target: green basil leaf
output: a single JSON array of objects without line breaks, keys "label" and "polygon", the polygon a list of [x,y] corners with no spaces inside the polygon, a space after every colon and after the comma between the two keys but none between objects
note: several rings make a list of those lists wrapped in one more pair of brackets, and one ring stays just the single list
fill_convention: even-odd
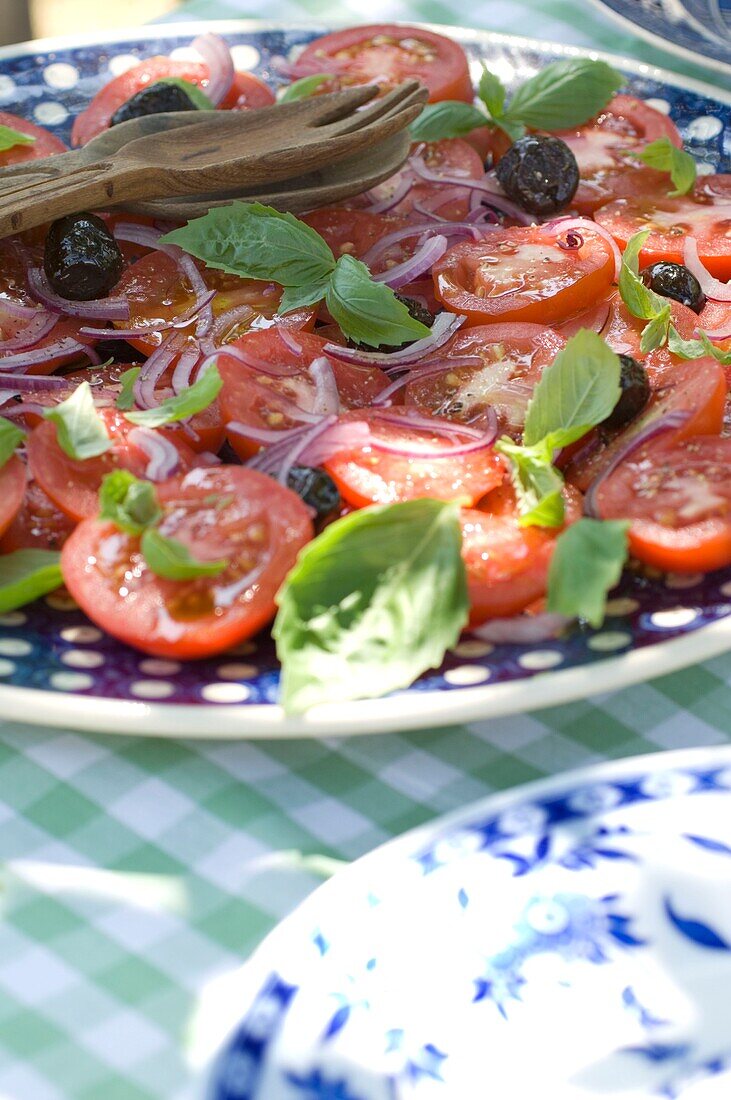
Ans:
[{"label": "green basil leaf", "polygon": [[331,250],[319,234],[290,213],[284,213],[258,203],[233,202],[228,206],[210,209],[206,214],[161,237],[162,242],[175,244],[213,268],[243,277],[277,282],[285,287],[307,287],[327,281],[335,266],[335,260]]},{"label": "green basil leaf", "polygon": [[127,420],[135,424],[149,428],[157,428],[186,419],[208,408],[218,396],[223,384],[217,367],[214,363],[195,383],[179,394],[166,399],[154,408],[141,411],[129,412],[125,414]]},{"label": "green basil leaf", "polygon": [[329,277],[319,282],[315,282],[307,286],[299,287],[285,287],[277,310],[277,315],[282,315],[297,309],[306,308],[317,304],[325,298],[330,282]]},{"label": "green basil leaf", "polygon": [[299,79],[280,91],[277,97],[279,103],[295,101],[312,96],[320,86],[332,78],[332,74],[322,73],[320,74],[313,74]]},{"label": "green basil leaf", "polygon": [[585,518],[573,524],[558,536],[548,573],[547,611],[583,619],[596,628],[601,626],[605,616],[606,596],[619,580],[628,555],[627,536],[629,521],[602,521]]},{"label": "green basil leaf", "polygon": [[181,88],[187,95],[196,108],[200,110],[215,110],[215,105],[198,85],[182,78],[172,76],[170,77],[163,77],[154,83],[172,85]]},{"label": "green basil leaf", "polygon": [[427,336],[430,331],[428,327],[411,317],[406,306],[397,299],[393,291],[383,283],[377,283],[372,280],[367,267],[360,261],[345,253],[338,260],[330,281],[326,297],[327,308],[346,336],[356,341],[376,347],[380,345],[398,345]]},{"label": "green basil leaf", "polygon": [[565,512],[562,491],[564,484],[562,474],[552,466],[553,448],[543,443],[530,447],[523,447],[515,443],[508,437],[504,437],[495,444],[495,449],[509,459],[511,479],[519,506],[519,524],[524,526],[559,527],[563,525]]},{"label": "green basil leaf", "polygon": [[36,138],[30,135],[21,132],[4,125],[0,125],[0,153],[18,146],[27,146],[32,145],[36,142]]},{"label": "green basil leaf", "polygon": [[731,350],[725,351],[713,344],[706,333],[699,329],[699,340],[686,340],[682,339],[674,326],[669,325],[668,348],[670,352],[685,360],[692,360],[703,357],[711,356],[724,366],[731,365]]},{"label": "green basil leaf", "polygon": [[483,64],[483,70],[480,80],[478,90],[479,97],[483,102],[494,120],[499,120],[503,116],[506,96],[506,88],[497,76],[490,72]]},{"label": "green basil leaf", "polygon": [[644,328],[641,335],[640,350],[643,354],[647,354],[651,351],[664,345],[667,340],[671,315],[670,304],[666,303],[662,310],[654,317],[648,323]]},{"label": "green basil leaf", "polygon": [[4,417],[0,417],[0,469],[4,466],[15,452],[19,445],[25,437],[26,433],[11,421]]},{"label": "green basil leaf", "polygon": [[24,549],[0,556],[0,613],[4,613],[17,609],[54,590],[64,583],[60,567],[60,553],[41,549]]},{"label": "green basil leaf", "polygon": [[505,121],[516,121],[532,128],[544,130],[557,130],[580,125],[592,118],[605,106],[624,82],[624,77],[604,61],[581,58],[574,58],[551,63],[519,87],[511,99],[504,113]]},{"label": "green basil leaf", "polygon": [[44,418],[55,423],[57,427],[57,439],[62,450],[72,459],[82,460],[98,456],[105,453],[111,448],[112,444],[104,423],[97,413],[89,383],[85,381],[80,384],[69,398],[44,412]]},{"label": "green basil leaf", "polygon": [[134,391],[134,385],[141,371],[141,367],[132,367],[123,373],[120,377],[121,388],[116,403],[116,408],[121,411],[125,412],[133,408],[135,404]]},{"label": "green basil leaf", "polygon": [[126,470],[118,469],[104,477],[99,493],[99,518],[113,523],[121,530],[131,535],[140,535],[146,528],[159,522],[163,514],[158,502],[154,486],[151,482],[139,479]]},{"label": "green basil leaf", "polygon": [[202,561],[194,558],[187,547],[180,541],[165,536],[155,527],[146,527],[142,534],[140,547],[148,568],[157,576],[176,581],[182,581],[202,576],[217,576],[229,565],[227,560]]},{"label": "green basil leaf", "polygon": [[580,330],[542,373],[527,409],[524,434],[524,445],[530,446],[545,440],[551,433],[562,432],[561,440],[553,446],[565,446],[578,439],[612,412],[620,396],[620,363],[618,357],[597,334],[589,330]]},{"label": "green basil leaf", "polygon": [[447,649],[455,643],[468,618],[466,575],[461,555],[461,531],[457,504],[419,498],[408,502],[357,511],[329,526],[303,550],[278,595],[279,610],[273,631],[282,668],[281,699],[287,713],[299,713],[318,703],[379,696],[406,686],[427,669],[439,666]]},{"label": "green basil leaf", "polygon": [[477,127],[485,126],[488,120],[485,114],[475,106],[461,101],[444,100],[440,102],[426,105],[415,121],[411,123],[409,129],[413,141],[435,142],[443,139],[459,137],[469,133]]},{"label": "green basil leaf", "polygon": [[620,294],[624,303],[631,314],[639,319],[652,320],[659,315],[667,305],[667,300],[657,294],[644,284],[639,276],[639,255],[650,233],[649,228],[637,232],[630,238],[623,254],[618,283]]},{"label": "green basil leaf", "polygon": [[695,159],[683,149],[675,146],[666,135],[650,143],[639,153],[631,155],[639,159],[648,166],[660,171],[669,173],[675,189],[669,193],[670,197],[677,197],[689,193],[695,185],[697,172]]}]

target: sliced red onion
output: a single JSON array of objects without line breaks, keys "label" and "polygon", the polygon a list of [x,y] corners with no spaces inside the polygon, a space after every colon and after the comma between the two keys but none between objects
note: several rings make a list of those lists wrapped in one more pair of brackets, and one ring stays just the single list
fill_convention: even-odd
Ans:
[{"label": "sliced red onion", "polygon": [[705,296],[713,301],[731,302],[731,284],[722,282],[712,276],[700,260],[696,238],[689,236],[685,239],[683,255],[683,260],[686,267],[697,279]]},{"label": "sliced red onion", "polygon": [[86,317],[110,320],[127,320],[130,315],[129,301],[122,297],[110,297],[88,301],[75,301],[61,297],[53,291],[44,272],[39,268],[30,268],[27,274],[28,285],[33,296],[50,311],[70,316]]},{"label": "sliced red onion", "polygon": [[306,447],[300,454],[300,461],[309,466],[319,466],[335,455],[345,450],[361,448],[367,446],[372,440],[371,429],[366,421],[349,421],[336,423],[330,426],[327,431],[311,440]]},{"label": "sliced red onion", "polygon": [[521,225],[533,225],[534,218],[508,199],[504,194],[496,181],[487,176],[478,180],[443,174],[433,172],[429,170],[422,159],[418,157],[412,157],[409,161],[410,166],[417,176],[427,181],[442,184],[449,184],[481,193],[485,202],[511,217]]},{"label": "sliced red onion", "polygon": [[303,351],[303,347],[290,331],[283,326],[277,326],[277,333],[282,342],[293,354],[297,356],[302,355]]},{"label": "sliced red onion", "polygon": [[410,258],[380,274],[373,276],[374,282],[382,282],[393,289],[397,289],[419,278],[426,272],[430,271],[433,264],[439,260],[447,250],[448,246],[447,238],[443,235],[437,234],[424,243]]},{"label": "sliced red onion", "polygon": [[370,268],[394,245],[406,239],[415,238],[420,245],[424,236],[430,236],[436,233],[448,236],[456,235],[463,236],[470,236],[474,239],[481,239],[484,235],[476,225],[468,221],[457,222],[433,221],[426,223],[421,223],[395,230],[379,239],[362,257],[362,261]]},{"label": "sliced red onion", "polygon": [[542,613],[533,615],[522,614],[509,618],[492,619],[481,625],[470,629],[469,633],[485,641],[495,644],[525,644],[550,640],[558,637],[572,620],[565,616],[554,613]]},{"label": "sliced red onion", "polygon": [[584,246],[584,240],[581,234],[575,230],[568,230],[564,240],[559,239],[557,242],[560,248],[568,251],[577,250]]},{"label": "sliced red onion", "polygon": [[[713,341],[731,338],[731,315],[728,320],[718,328],[713,330],[702,330],[707,337]],[[699,333],[701,329],[696,329],[695,334]]]},{"label": "sliced red onion", "polygon": [[49,334],[58,322],[58,315],[40,308],[24,328],[13,337],[4,341],[0,341],[0,353],[35,347],[43,338]]},{"label": "sliced red onion", "polygon": [[226,336],[240,324],[251,322],[255,315],[254,311],[249,305],[241,305],[232,308],[219,315],[213,323],[209,332],[202,341],[207,353],[212,354],[215,349],[221,345]]},{"label": "sliced red onion", "polygon": [[181,393],[190,386],[192,374],[201,357],[201,351],[197,344],[192,344],[182,352],[174,369],[171,383],[173,391],[176,395]]},{"label": "sliced red onion", "polygon": [[0,389],[0,408],[20,395],[18,388],[11,390],[4,390]]},{"label": "sliced red onion", "polygon": [[31,319],[37,315],[39,307],[35,304],[27,305],[0,295],[0,314],[5,313],[10,316],[20,319]]},{"label": "sliced red onion", "polygon": [[369,213],[385,213],[391,210],[399,204],[409,193],[413,187],[413,177],[409,174],[404,173],[399,182],[388,197],[381,199],[374,198],[370,205],[364,208]]},{"label": "sliced red onion", "polygon": [[324,356],[316,359],[310,364],[308,371],[315,384],[316,392],[312,412],[324,415],[337,415],[340,411],[340,397],[332,366],[329,360]]},{"label": "sliced red onion", "polygon": [[377,366],[383,369],[404,368],[423,359],[445,345],[462,325],[466,319],[465,315],[453,314],[443,310],[435,319],[429,336],[415,342],[400,350],[388,353],[376,352],[365,352],[356,348],[350,348],[331,343],[325,345],[324,352],[333,358],[360,366]]},{"label": "sliced red onion", "polygon": [[[498,435],[498,424],[496,412],[490,407],[486,407],[485,412],[489,424],[483,432],[460,424],[436,420],[416,415],[407,417],[399,416],[397,421],[404,429],[428,432],[433,435],[442,435],[448,438],[454,438],[459,435],[471,437],[470,441],[446,447],[438,447],[431,445],[424,448],[412,443],[399,444],[380,439],[376,434],[372,434],[370,445],[379,450],[401,457],[421,459],[439,459],[457,457],[482,450],[492,445]],[[396,417],[389,417],[389,410],[379,410],[376,419],[395,421]]]},{"label": "sliced red onion", "polygon": [[[290,419],[296,421],[313,424],[319,422],[321,415],[304,409],[283,394],[276,390],[267,388],[252,377],[249,384],[264,396],[276,402],[277,409]],[[216,362],[219,355],[230,356],[236,359],[240,359],[246,369],[252,370],[245,356],[239,355],[239,350],[226,346],[204,359],[197,371],[197,380],[202,376],[212,363]],[[260,371],[271,377],[282,378],[282,372],[278,372],[269,364],[265,364],[265,370]],[[256,366],[252,369],[259,373],[261,368]]]},{"label": "sliced red onion", "polygon": [[174,246],[161,244],[160,239],[163,235],[162,231],[153,227],[134,223],[119,222],[114,226],[113,234],[116,239],[154,250],[166,251],[172,256]]},{"label": "sliced red onion", "polygon": [[175,356],[183,349],[185,338],[181,333],[174,332],[164,340],[146,361],[134,384],[133,392],[137,406],[143,409],[153,408],[157,403],[155,395],[155,389],[158,382]]},{"label": "sliced red onion", "polygon": [[13,419],[29,414],[42,417],[46,411],[46,407],[39,403],[29,402],[23,402],[11,406],[2,410],[2,416],[6,418]]},{"label": "sliced red onion", "polygon": [[591,309],[556,326],[557,330],[568,339],[582,329],[589,329],[599,334],[604,329],[609,315],[609,303],[605,301],[599,303]]},{"label": "sliced red onion", "polygon": [[234,77],[234,64],[230,49],[224,40],[218,35],[211,33],[205,33],[193,39],[192,46],[202,57],[209,70],[208,83],[204,92],[214,105],[218,106],[231,89]]},{"label": "sliced red onion", "polygon": [[322,418],[315,425],[286,433],[283,439],[258,454],[246,464],[250,467],[278,478],[282,484],[286,484],[288,472],[306,450],[308,446],[338,421],[335,415]]},{"label": "sliced red onion", "polygon": [[175,474],[180,464],[180,456],[179,452],[171,440],[160,433],[143,427],[135,427],[128,434],[128,438],[132,445],[141,449],[149,459],[145,472],[145,476],[148,480],[157,482],[165,480]]},{"label": "sliced red onion", "polygon": [[14,372],[21,373],[34,366],[46,363],[55,358],[68,358],[82,354],[87,356],[93,361],[99,362],[98,356],[86,345],[70,337],[65,337],[58,341],[33,350],[27,350],[5,356],[0,356],[0,372]]},{"label": "sliced red onion", "polygon": [[182,313],[169,322],[161,322],[157,324],[134,327],[128,329],[114,328],[97,328],[84,326],[79,328],[79,334],[93,338],[104,339],[112,338],[117,339],[132,339],[152,335],[156,335],[169,330],[187,327],[200,311],[212,301],[216,294],[216,290],[209,290],[200,300],[198,299]]},{"label": "sliced red onion", "polygon": [[565,235],[572,231],[577,231],[582,235],[588,231],[592,231],[605,240],[610,246],[615,262],[614,278],[618,279],[622,263],[622,258],[620,250],[613,236],[599,224],[587,218],[567,216],[547,222],[543,225],[544,229],[556,235]]},{"label": "sliced red onion", "polygon": [[436,362],[419,364],[401,376],[378,394],[373,400],[372,405],[377,406],[388,404],[392,396],[402,388],[411,383],[463,367],[473,367],[478,368],[484,365],[483,360],[477,356],[465,356],[452,359],[443,359]]},{"label": "sliced red onion", "polygon": [[618,467],[623,462],[645,444],[657,436],[682,427],[689,420],[690,413],[686,410],[675,410],[649,421],[639,431],[626,441],[625,446],[621,448],[604,471],[600,473],[590,486],[584,498],[584,514],[599,519],[596,507],[596,496],[601,486]]},{"label": "sliced red onion", "polygon": [[[21,392],[50,392],[73,388],[73,382],[69,377],[60,375],[12,375],[12,382],[15,391]],[[6,381],[10,381],[9,377]]]}]

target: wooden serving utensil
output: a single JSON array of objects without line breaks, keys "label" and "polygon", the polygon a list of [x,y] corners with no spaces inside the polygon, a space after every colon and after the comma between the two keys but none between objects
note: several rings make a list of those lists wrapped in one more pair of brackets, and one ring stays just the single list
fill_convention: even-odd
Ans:
[{"label": "wooden serving utensil", "polygon": [[[419,114],[428,93],[417,81],[406,82],[366,107],[377,91],[372,85],[245,112],[206,112],[206,120],[133,138],[108,156],[94,151],[92,160],[57,163],[52,176],[48,166],[32,177],[18,173],[0,192],[0,238],[25,230],[70,213],[168,197],[225,194],[256,193],[261,202],[277,192],[270,185],[297,178],[349,157],[367,148],[369,161],[378,144],[401,132]],[[66,154],[48,160],[62,161]]]}]

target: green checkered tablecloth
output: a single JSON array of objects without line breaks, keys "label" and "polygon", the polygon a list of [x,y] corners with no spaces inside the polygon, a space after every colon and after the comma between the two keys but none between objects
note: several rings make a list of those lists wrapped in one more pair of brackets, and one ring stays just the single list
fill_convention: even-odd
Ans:
[{"label": "green checkered tablecloth", "polygon": [[[719,659],[620,693],[519,717],[410,734],[278,743],[173,742],[84,736],[52,729],[0,725],[0,1099],[7,1100],[190,1100],[202,1094],[201,1030],[215,1033],[217,995],[255,946],[317,883],[287,855],[293,850],[352,859],[405,830],[494,791],[585,764],[657,750],[725,742],[731,732],[728,659]],[[408,18],[450,23],[479,22],[494,29],[607,48],[678,68],[678,62],[616,30],[582,0],[493,1],[469,12],[438,0],[370,4],[369,19]],[[281,19],[326,18],[333,9],[322,0],[276,0],[263,11],[242,0],[221,5],[198,0],[180,11],[188,17],[246,15]],[[360,20],[364,10],[351,0],[337,8],[338,18]]]}]

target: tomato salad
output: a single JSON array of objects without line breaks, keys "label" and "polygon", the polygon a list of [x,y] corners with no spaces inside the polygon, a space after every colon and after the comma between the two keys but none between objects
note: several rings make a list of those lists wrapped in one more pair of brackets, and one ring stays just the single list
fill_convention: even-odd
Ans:
[{"label": "tomato salad", "polygon": [[[488,67],[475,77],[459,44],[423,29],[377,24],[316,38],[300,55],[277,92],[249,74],[236,73],[227,44],[213,34],[194,40],[200,63],[153,57],[106,84],[74,122],[71,141],[79,146],[109,126],[157,110],[249,109],[356,84],[376,84],[376,94],[410,76],[427,84],[430,102],[412,126],[412,154],[397,175],[364,195],[298,218],[255,203],[232,203],[181,227],[104,211],[81,213],[0,244],[0,611],[11,610],[62,584],[94,623],[128,645],[155,656],[188,660],[226,652],[272,622],[283,671],[283,703],[292,712],[322,701],[376,695],[405,685],[439,661],[464,628],[504,644],[553,636],[577,618],[599,626],[606,597],[625,567],[694,574],[731,566],[731,415],[731,176],[699,176],[670,118],[621,90],[623,78],[604,62],[578,58],[549,65],[509,95]],[[59,140],[17,116],[0,114],[0,166],[64,151]]]}]

